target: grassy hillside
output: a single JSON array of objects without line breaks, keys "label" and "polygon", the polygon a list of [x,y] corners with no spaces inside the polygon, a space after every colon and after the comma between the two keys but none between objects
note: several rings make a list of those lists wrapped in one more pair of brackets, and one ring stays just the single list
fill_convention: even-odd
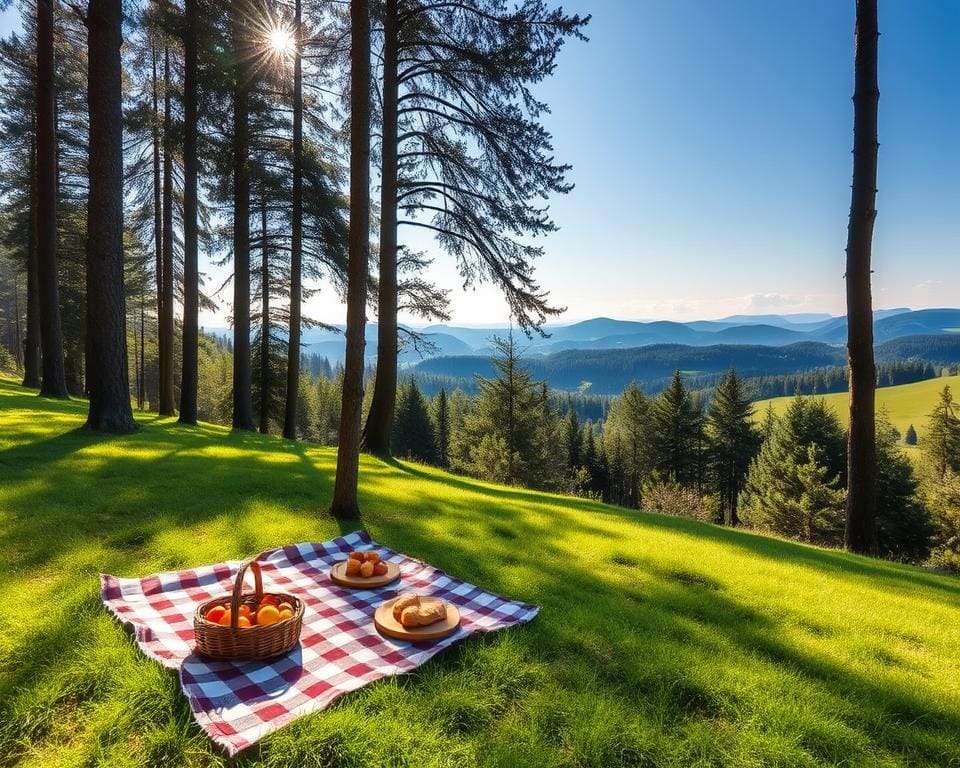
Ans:
[{"label": "grassy hillside", "polygon": [[[960,763],[960,581],[914,569],[691,522],[474,482],[422,467],[363,459],[361,486],[364,524],[375,538],[485,587],[544,607],[530,626],[463,643],[410,675],[376,683],[270,737],[235,761],[243,766],[815,766],[942,766]],[[129,576],[241,556],[284,543],[329,537],[354,526],[340,526],[326,515],[336,453],[209,426],[187,429],[153,416],[141,416],[138,434],[108,439],[82,432],[83,403],[49,403],[0,380],[0,580],[6,597],[0,616],[0,765],[60,766],[227,765],[192,722],[174,675],[145,657],[98,602],[97,572]]]},{"label": "grassy hillside", "polygon": [[[937,401],[939,394],[945,385],[949,385],[956,399],[960,399],[960,376],[937,378],[915,383],[877,389],[877,408],[887,410],[888,417],[903,435],[910,424],[914,425],[921,440],[925,431],[927,420]],[[845,426],[849,420],[848,403],[848,393],[842,392],[822,396],[836,411]],[[756,402],[756,416],[761,419],[769,404],[773,406],[774,412],[779,414],[783,412],[792,398],[782,397]],[[914,458],[919,458],[920,452],[917,447],[907,451]]]}]

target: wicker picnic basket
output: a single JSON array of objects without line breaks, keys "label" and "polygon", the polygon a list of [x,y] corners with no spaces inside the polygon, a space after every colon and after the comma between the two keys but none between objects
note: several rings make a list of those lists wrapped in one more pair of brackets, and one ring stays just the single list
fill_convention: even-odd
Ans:
[{"label": "wicker picnic basket", "polygon": [[[253,611],[264,596],[260,567],[256,559],[250,559],[242,564],[236,576],[232,596],[210,599],[197,607],[194,616],[196,651],[203,656],[216,659],[252,660],[265,659],[284,654],[297,645],[301,633],[304,605],[302,601],[291,595],[283,593],[270,593],[280,601],[290,603],[294,610],[294,616],[268,625],[256,625],[240,628],[237,623],[241,605],[248,605]],[[208,610],[217,605],[229,606],[231,613],[231,624],[226,626],[207,621],[204,616]],[[243,594],[244,578],[248,567],[254,572],[255,588],[254,593]]]}]

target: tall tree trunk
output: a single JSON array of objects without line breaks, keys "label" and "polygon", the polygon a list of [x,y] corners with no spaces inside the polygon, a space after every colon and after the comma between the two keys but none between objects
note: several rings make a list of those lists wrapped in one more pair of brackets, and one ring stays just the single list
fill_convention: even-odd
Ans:
[{"label": "tall tree trunk", "polygon": [[873,325],[871,287],[871,257],[877,181],[878,131],[878,39],[877,0],[856,0],[856,30],[853,173],[852,194],[848,232],[846,273],[848,340],[850,424],[848,438],[848,486],[845,543],[849,551],[869,553],[874,545],[874,515],[876,503],[875,475],[875,396],[876,376],[873,347]]},{"label": "tall tree trunk", "polygon": [[106,432],[129,432],[135,428],[130,402],[127,351],[123,237],[123,168],[121,76],[122,0],[90,0],[86,20],[88,34],[89,184],[86,255],[88,387],[90,398],[86,428]]},{"label": "tall tree trunk", "polygon": [[373,394],[364,434],[364,446],[369,452],[382,456],[389,456],[396,403],[398,343],[397,316],[398,305],[397,284],[397,136],[398,129],[397,104],[398,95],[397,70],[398,0],[386,0],[384,21],[383,78],[383,120],[380,247],[378,303],[378,341],[376,375]]},{"label": "tall tree trunk", "polygon": [[39,388],[41,383],[40,364],[40,324],[39,289],[37,255],[37,189],[36,148],[36,124],[31,137],[30,158],[29,163],[31,188],[30,193],[30,216],[27,253],[26,329],[23,354],[24,372],[23,387]]},{"label": "tall tree trunk", "polygon": [[174,378],[173,255],[173,148],[172,105],[169,45],[164,46],[164,92],[163,161],[162,272],[162,310],[159,321],[159,353],[160,359],[159,414],[165,416],[172,416],[175,412]]},{"label": "tall tree trunk", "polygon": [[66,382],[60,308],[56,205],[57,189],[57,161],[54,66],[54,25],[53,0],[37,0],[37,81],[35,94],[36,134],[37,155],[36,162],[37,208],[37,267],[42,357],[42,377],[40,395],[45,397],[68,398]]},{"label": "tall tree trunk", "polygon": [[163,357],[160,353],[161,337],[160,326],[163,315],[163,217],[161,163],[161,141],[159,103],[159,82],[156,40],[152,38],[151,43],[152,69],[152,125],[154,228],[155,284],[157,308],[158,382],[163,380]]},{"label": "tall tree trunk", "polygon": [[145,406],[146,385],[145,376],[145,310],[145,286],[143,282],[141,283],[140,306],[140,340],[138,370],[138,410],[143,410]]},{"label": "tall tree trunk", "polygon": [[331,513],[336,518],[353,518],[359,516],[357,492],[363,392],[366,292],[368,272],[370,200],[370,21],[368,0],[351,0],[351,133],[349,250],[347,304],[346,349],[339,433],[338,459]]},{"label": "tall tree trunk", "polygon": [[271,397],[269,318],[270,306],[269,298],[270,292],[267,203],[265,192],[261,199],[261,322],[260,349],[260,415],[259,431],[263,434],[269,434],[270,403]]},{"label": "tall tree trunk", "polygon": [[251,388],[250,299],[249,204],[249,180],[248,157],[249,147],[248,108],[250,82],[245,58],[246,54],[244,12],[234,4],[231,19],[234,54],[238,59],[235,65],[233,159],[234,188],[233,213],[234,296],[233,309],[234,347],[233,368],[233,408],[232,425],[234,429],[254,430]]},{"label": "tall tree trunk", "polygon": [[303,109],[302,88],[302,48],[303,44],[301,0],[295,0],[295,40],[293,106],[293,157],[290,288],[287,373],[283,435],[289,439],[296,439],[296,424],[298,405],[301,345],[302,257],[303,177],[303,153],[302,118]]},{"label": "tall tree trunk", "polygon": [[198,13],[198,0],[185,0],[184,55],[184,130],[183,137],[184,191],[183,216],[184,220],[183,325],[181,396],[179,423],[193,425],[197,422],[199,307],[198,254],[198,201],[197,196],[198,170],[197,147],[198,93],[197,37],[199,24]]}]

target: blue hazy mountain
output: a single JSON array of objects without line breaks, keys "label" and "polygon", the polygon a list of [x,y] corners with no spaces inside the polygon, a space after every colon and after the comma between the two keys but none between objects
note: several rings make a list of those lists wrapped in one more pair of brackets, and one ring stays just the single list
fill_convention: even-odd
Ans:
[{"label": "blue hazy mountain", "polygon": [[[846,318],[814,313],[777,315],[736,315],[721,319],[685,322],[667,321],[636,321],[599,317],[565,325],[549,324],[544,327],[545,335],[535,334],[526,339],[518,330],[524,355],[531,358],[567,351],[593,351],[625,350],[658,345],[683,345],[693,347],[711,347],[719,345],[737,345],[779,347],[806,342],[838,346],[845,344],[847,329]],[[408,345],[401,354],[401,366],[413,366],[426,359],[455,356],[465,357],[490,355],[492,338],[509,332],[505,327],[475,327],[435,324],[418,330],[429,345],[419,351]],[[950,308],[915,310],[896,308],[875,311],[875,340],[878,344],[904,337],[941,335],[960,333],[960,309]],[[342,329],[318,328],[305,329],[303,336],[305,352],[328,357],[333,364],[343,359],[345,344]],[[377,326],[371,322],[366,329],[366,358],[372,361],[376,356]],[[220,333],[229,333],[228,329],[208,329]]]}]

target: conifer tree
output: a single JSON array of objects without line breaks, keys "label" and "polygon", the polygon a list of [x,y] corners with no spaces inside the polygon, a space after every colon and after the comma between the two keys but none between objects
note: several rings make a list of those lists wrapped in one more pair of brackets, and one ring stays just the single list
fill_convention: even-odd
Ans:
[{"label": "conifer tree", "polygon": [[725,522],[732,526],[738,525],[738,499],[751,461],[759,448],[760,437],[753,425],[753,407],[743,385],[735,370],[731,368],[716,389],[710,406],[708,419],[712,472],[720,498],[721,510]]},{"label": "conifer tree", "polygon": [[911,423],[908,427],[905,434],[904,439],[904,444],[912,446],[916,446],[918,442],[918,437],[914,425]]},{"label": "conifer tree", "polygon": [[40,395],[45,397],[68,398],[61,319],[60,276],[59,269],[57,219],[58,163],[57,158],[55,65],[54,40],[54,0],[36,0],[36,86],[35,90],[37,223],[37,268],[40,324],[41,366],[42,373]]},{"label": "conifer tree", "polygon": [[950,471],[960,474],[960,416],[950,388],[947,384],[940,393],[939,401],[929,417],[926,433],[923,443],[925,455],[933,467],[937,478],[941,479]]},{"label": "conifer tree", "polygon": [[124,282],[123,212],[122,71],[120,51],[122,14],[121,0],[90,0],[85,20],[88,31],[89,181],[86,294],[87,316],[87,382],[90,398],[86,427],[105,432],[129,432],[135,428],[130,403],[126,333],[126,314]]},{"label": "conifer tree", "polygon": [[876,475],[877,481],[876,537],[875,548],[876,554],[883,557],[912,562],[923,562],[930,553],[935,529],[930,513],[919,497],[919,484],[910,461],[899,446],[899,434],[884,413],[877,416]]},{"label": "conifer tree", "polygon": [[[652,447],[655,425],[650,401],[634,382],[630,384],[612,406],[605,424],[605,444],[615,446],[618,452],[616,461],[611,461],[611,471],[616,470],[618,474],[617,480],[622,482],[622,490],[618,495],[618,503],[633,507],[640,507],[642,500],[642,488],[652,470],[656,459]],[[614,438],[611,444],[609,438]]]},{"label": "conifer tree", "polygon": [[[543,250],[522,242],[519,235],[543,235],[556,229],[545,210],[532,202],[573,188],[564,180],[569,167],[554,162],[550,136],[539,120],[548,107],[533,96],[531,86],[553,72],[556,56],[568,36],[580,37],[588,19],[550,9],[542,2],[525,2],[509,8],[500,0],[468,0],[452,3],[441,0],[385,0],[384,11],[380,272],[378,300],[378,374],[365,433],[365,446],[374,453],[385,452],[396,394],[398,282],[398,224],[423,228],[434,234],[440,247],[456,259],[466,284],[488,278],[504,291],[512,315],[524,330],[540,326],[548,315],[557,314],[533,278],[532,262]],[[421,305],[422,315],[435,315],[433,304]]]},{"label": "conifer tree", "polygon": [[395,456],[412,459],[427,463],[437,463],[437,449],[436,440],[426,401],[413,378],[401,390],[401,395],[398,401],[397,416],[394,427],[392,449]]},{"label": "conifer tree", "polygon": [[844,432],[837,417],[822,398],[807,398],[796,396],[782,417],[773,419],[771,434],[763,443],[758,454],[751,463],[739,504],[741,519],[749,526],[814,543],[836,545],[842,544],[843,524],[843,502]]},{"label": "conifer tree", "polygon": [[451,419],[450,407],[445,390],[442,386],[433,403],[433,421],[438,464],[442,467],[449,467],[450,455]]},{"label": "conifer tree", "polygon": [[493,379],[478,378],[479,393],[463,426],[466,455],[457,458],[454,467],[483,478],[510,484],[542,485],[545,480],[543,469],[550,461],[548,454],[551,448],[546,442],[544,391],[542,385],[534,380],[522,363],[516,340],[512,332],[506,338],[494,337],[493,344],[496,354],[492,361],[498,376]]},{"label": "conifer tree", "polygon": [[196,424],[197,418],[199,334],[198,213],[198,185],[199,163],[198,153],[199,89],[198,40],[200,29],[199,0],[185,0],[182,33],[184,56],[183,104],[184,109],[183,130],[183,263],[183,331],[179,422],[188,425]]},{"label": "conifer tree", "polygon": [[681,485],[690,485],[696,481],[698,439],[702,425],[701,413],[684,384],[680,372],[676,371],[669,385],[654,401],[651,410],[651,441],[654,453],[653,465],[666,479]]},{"label": "conifer tree", "polygon": [[369,245],[370,198],[370,116],[371,112],[370,39],[370,5],[368,0],[351,0],[351,49],[350,53],[351,89],[350,216],[345,367],[342,394],[337,467],[331,513],[336,518],[356,518],[360,512],[357,499],[362,410],[364,397],[364,357]]}]

